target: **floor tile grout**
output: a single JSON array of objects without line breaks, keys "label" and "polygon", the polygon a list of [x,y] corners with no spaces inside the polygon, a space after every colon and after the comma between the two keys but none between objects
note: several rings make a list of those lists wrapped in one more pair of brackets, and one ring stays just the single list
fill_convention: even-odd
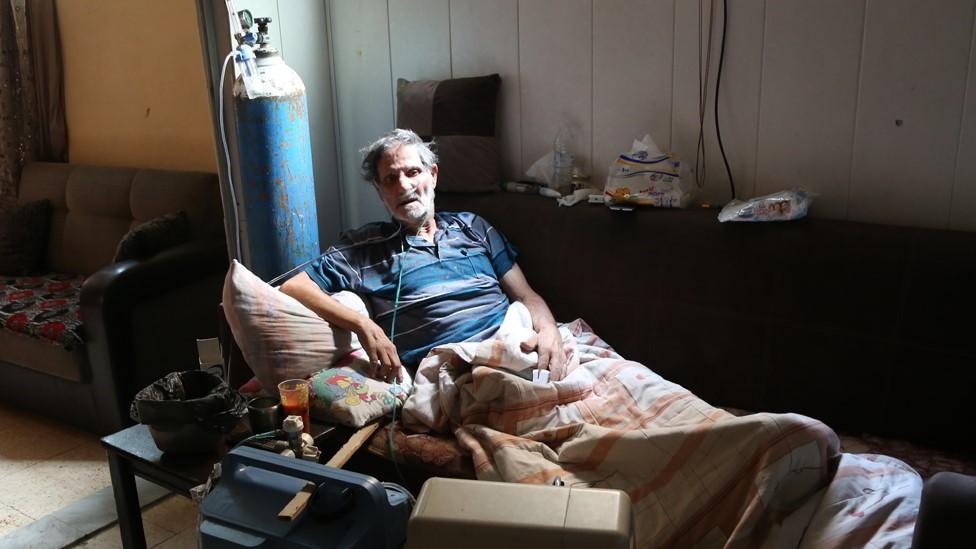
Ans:
[{"label": "floor tile grout", "polygon": [[[0,468],[6,481],[0,501],[5,526],[0,532],[0,549],[39,547],[45,549],[64,546],[93,547],[118,546],[120,541],[114,500],[106,457],[97,436],[44,418],[37,418],[0,403]],[[185,499],[138,477],[136,481],[139,492],[148,547],[164,546],[169,549],[192,545],[190,531],[196,531],[196,507],[189,501],[167,501]],[[60,507],[44,514],[45,510]]]},{"label": "floor tile grout", "polygon": [[[51,546],[50,541],[58,541],[58,547],[64,547],[90,537],[118,523],[112,487],[108,486],[15,530],[0,538],[0,549],[11,547]],[[159,486],[140,479],[136,479],[140,502],[143,510],[172,493]],[[179,534],[166,528],[161,529],[174,535]],[[80,522],[71,518],[84,515]],[[50,538],[52,529],[58,537]]]},{"label": "floor tile grout", "polygon": [[[42,459],[23,468],[9,475],[8,478],[23,477],[25,482],[30,482],[32,478],[36,478],[44,473],[31,474],[37,472],[32,470],[43,466],[49,464],[60,456],[66,455],[79,449],[84,445],[84,441],[82,443],[68,449],[53,454],[47,458]],[[23,508],[18,501],[11,501],[0,499],[0,503],[3,503],[20,513],[31,518],[33,520],[41,520],[44,516],[35,516],[35,514]],[[86,460],[85,463],[93,464],[94,463],[99,463]],[[107,459],[104,464],[107,472]],[[110,482],[108,487],[111,487]],[[68,506],[72,505],[69,502]],[[58,512],[56,511],[47,514]]]}]

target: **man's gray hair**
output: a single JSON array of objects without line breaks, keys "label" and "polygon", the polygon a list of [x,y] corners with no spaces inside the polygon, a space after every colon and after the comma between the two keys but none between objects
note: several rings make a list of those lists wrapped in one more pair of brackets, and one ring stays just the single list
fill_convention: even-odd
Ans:
[{"label": "man's gray hair", "polygon": [[379,178],[378,167],[380,161],[386,153],[406,145],[411,145],[415,146],[425,170],[429,172],[438,160],[436,153],[431,148],[433,141],[429,144],[424,142],[414,131],[405,129],[394,129],[359,151],[363,156],[361,167],[361,175],[365,181],[377,183]]}]

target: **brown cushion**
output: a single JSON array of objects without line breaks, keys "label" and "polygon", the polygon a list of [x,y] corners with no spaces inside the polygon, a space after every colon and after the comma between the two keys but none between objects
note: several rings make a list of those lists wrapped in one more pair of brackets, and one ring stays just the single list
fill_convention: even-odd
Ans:
[{"label": "brown cushion", "polygon": [[493,137],[471,136],[443,136],[437,138],[436,149],[439,159],[438,191],[455,192],[479,192],[499,190],[500,177],[499,164],[499,148],[497,139]]},{"label": "brown cushion", "polygon": [[397,80],[397,127],[413,130],[425,139],[434,139],[439,157],[438,192],[482,192],[499,190],[499,148],[495,134],[496,102],[501,79],[498,73],[486,76],[435,81],[427,80],[419,81]]},{"label": "brown cushion", "polygon": [[119,244],[115,255],[114,262],[132,259],[141,261],[149,258],[166,249],[188,242],[192,232],[185,212],[180,211],[175,213],[159,216],[135,227],[125,234]]},{"label": "brown cushion", "polygon": [[8,275],[24,275],[36,273],[42,268],[48,240],[50,223],[51,205],[48,200],[37,200],[18,205],[12,201],[0,202],[0,273]]}]

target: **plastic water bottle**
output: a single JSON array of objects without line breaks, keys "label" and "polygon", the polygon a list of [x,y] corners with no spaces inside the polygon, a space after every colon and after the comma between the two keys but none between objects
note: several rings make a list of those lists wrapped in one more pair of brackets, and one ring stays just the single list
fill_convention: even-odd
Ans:
[{"label": "plastic water bottle", "polygon": [[561,126],[557,132],[553,144],[553,174],[551,187],[563,195],[569,194],[572,189],[572,176],[574,159],[570,150],[571,136],[569,131],[565,126]]}]

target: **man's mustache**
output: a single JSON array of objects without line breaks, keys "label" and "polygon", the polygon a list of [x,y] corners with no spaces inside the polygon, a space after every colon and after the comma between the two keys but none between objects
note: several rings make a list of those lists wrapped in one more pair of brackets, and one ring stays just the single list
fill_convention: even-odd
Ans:
[{"label": "man's mustache", "polygon": [[403,196],[398,200],[398,204],[402,205],[409,202],[414,200],[418,201],[422,201],[421,196],[417,193],[412,193]]}]

